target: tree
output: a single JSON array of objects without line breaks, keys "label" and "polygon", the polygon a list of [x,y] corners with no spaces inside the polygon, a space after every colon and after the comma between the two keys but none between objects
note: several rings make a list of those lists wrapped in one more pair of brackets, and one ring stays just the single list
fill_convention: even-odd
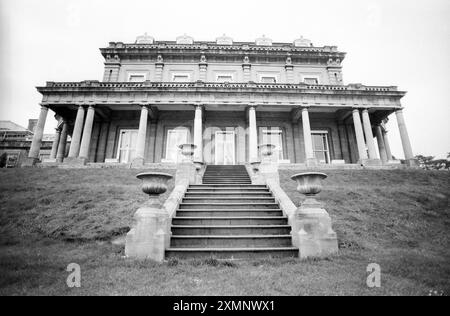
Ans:
[{"label": "tree", "polygon": [[446,159],[439,159],[435,160],[433,156],[416,155],[416,159],[418,160],[419,164],[420,167],[426,170],[450,170],[450,160]]},{"label": "tree", "polygon": [[7,159],[7,155],[6,153],[2,153],[4,154],[0,155],[0,168],[4,168],[6,165]]}]

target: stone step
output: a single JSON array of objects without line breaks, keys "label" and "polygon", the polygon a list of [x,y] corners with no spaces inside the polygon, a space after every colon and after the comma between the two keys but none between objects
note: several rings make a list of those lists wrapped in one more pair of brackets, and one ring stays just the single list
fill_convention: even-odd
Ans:
[{"label": "stone step", "polygon": [[249,182],[242,181],[236,182],[238,181],[232,181],[228,182],[224,181],[203,181],[204,184],[212,184],[216,185],[225,184],[249,184],[252,182],[248,181]]},{"label": "stone step", "polygon": [[237,236],[213,236],[197,235],[191,236],[188,235],[184,236],[172,236],[171,241],[171,247],[180,248],[211,248],[215,247],[226,248],[240,248],[245,247],[249,248],[274,247],[292,247],[292,239],[290,235],[253,235],[243,236],[245,235]]},{"label": "stone step", "polygon": [[272,197],[272,194],[269,192],[238,192],[234,191],[226,192],[227,191],[209,192],[202,191],[200,192],[186,192],[185,197],[203,197],[207,198],[212,197],[222,197],[226,198],[228,197],[232,198],[243,197]]},{"label": "stone step", "polygon": [[206,258],[229,259],[251,259],[274,258],[298,257],[298,248],[292,247],[282,247],[260,248],[187,248],[171,248],[166,249],[166,258],[177,258],[181,259],[200,258],[204,259]]},{"label": "stone step", "polygon": [[216,197],[218,196],[210,197],[206,197],[202,196],[204,197],[184,197],[182,201],[184,203],[200,203],[204,204],[213,203],[260,203],[262,202],[275,203],[275,198],[273,197]]},{"label": "stone step", "polygon": [[251,209],[279,209],[279,205],[276,203],[187,203],[183,202],[179,204],[179,209]]},{"label": "stone step", "polygon": [[173,237],[175,235],[266,235],[289,235],[291,231],[291,227],[288,225],[224,225],[208,226],[204,225],[198,226],[189,225],[184,226],[180,225],[172,225],[171,229]]},{"label": "stone step", "polygon": [[186,210],[176,210],[176,216],[179,217],[237,217],[256,216],[254,217],[277,216],[283,216],[283,212],[279,209],[260,209],[262,210],[254,209],[250,210],[250,209],[204,209],[188,209]]},{"label": "stone step", "polygon": [[172,221],[172,225],[192,225],[196,226],[201,225],[236,225],[234,226],[241,225],[287,225],[288,221],[287,217],[279,216],[274,216],[260,217],[256,216],[234,217],[228,217],[230,216],[222,217],[189,217],[184,216],[180,217],[174,217]]},{"label": "stone step", "polygon": [[244,185],[235,185],[231,184],[227,185],[210,185],[200,184],[196,184],[194,185],[190,185],[189,188],[192,189],[210,187],[214,188],[217,187],[225,187],[232,188],[236,187],[237,188],[244,188],[248,189],[249,188],[260,189],[262,188],[267,189],[267,186],[265,185],[246,184]]},{"label": "stone step", "polygon": [[191,193],[200,192],[213,192],[211,193],[218,192],[225,192],[223,193],[232,192],[240,192],[238,193],[246,192],[251,193],[255,192],[256,193],[261,192],[263,193],[270,192],[269,189],[265,188],[246,188],[226,187],[208,187],[206,186],[202,188],[189,188],[188,187],[187,192]]}]

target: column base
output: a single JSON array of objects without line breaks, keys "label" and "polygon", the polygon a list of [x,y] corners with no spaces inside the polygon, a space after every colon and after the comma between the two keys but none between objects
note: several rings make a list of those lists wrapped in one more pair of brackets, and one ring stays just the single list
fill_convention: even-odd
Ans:
[{"label": "column base", "polygon": [[309,167],[317,167],[319,164],[318,160],[315,158],[307,158],[305,162],[306,166]]},{"label": "column base", "polygon": [[362,159],[364,160],[359,160],[359,163],[364,166],[381,166],[382,164],[381,160],[379,159]]},{"label": "column base", "polygon": [[413,158],[414,159],[407,159],[405,160],[405,164],[406,166],[414,168],[415,167],[419,167],[419,163],[418,160]]},{"label": "column base", "polygon": [[139,168],[143,167],[145,162],[143,158],[135,158],[131,163],[131,167],[134,168]]},{"label": "column base", "polygon": [[36,165],[39,161],[39,159],[37,158],[33,158],[27,157],[25,161],[21,164],[21,167],[32,167],[36,166]]},{"label": "column base", "polygon": [[64,159],[64,165],[75,166],[85,166],[87,162],[88,159],[86,158],[79,158],[81,157],[75,158],[69,157]]}]

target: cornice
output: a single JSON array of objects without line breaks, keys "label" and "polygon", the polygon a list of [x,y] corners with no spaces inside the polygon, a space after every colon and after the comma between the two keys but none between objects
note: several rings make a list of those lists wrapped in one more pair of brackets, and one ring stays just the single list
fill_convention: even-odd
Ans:
[{"label": "cornice", "polygon": [[81,81],[83,82],[47,82],[46,86],[36,88],[42,94],[54,93],[95,92],[131,92],[135,91],[158,92],[215,92],[238,93],[242,92],[261,93],[285,93],[320,94],[353,95],[371,95],[390,96],[400,98],[404,96],[406,92],[398,90],[396,86],[365,86],[360,84],[338,85],[318,85],[296,84],[270,84],[249,82],[247,83],[227,83],[205,82],[200,81],[183,83],[165,82],[152,82],[148,81],[139,83],[118,82]]},{"label": "cornice", "polygon": [[251,43],[235,43],[232,45],[219,45],[214,42],[202,42],[191,44],[177,44],[174,42],[156,42],[153,44],[126,44],[119,42],[112,42],[108,47],[99,49],[103,56],[107,59],[112,56],[118,56],[121,58],[130,58],[138,56],[153,55],[158,55],[169,56],[172,54],[194,55],[203,54],[210,56],[218,55],[225,56],[242,56],[246,55],[253,56],[284,56],[288,55],[294,58],[304,57],[317,58],[338,58],[342,61],[345,57],[346,53],[338,51],[337,46],[309,47],[297,47],[290,43],[275,43],[271,46],[262,46]]}]

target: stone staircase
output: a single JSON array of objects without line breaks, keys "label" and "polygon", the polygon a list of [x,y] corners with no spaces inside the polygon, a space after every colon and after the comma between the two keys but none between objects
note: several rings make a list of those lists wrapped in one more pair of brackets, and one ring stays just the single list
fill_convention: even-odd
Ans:
[{"label": "stone staircase", "polygon": [[208,166],[205,172],[202,185],[190,185],[184,198],[172,220],[172,229],[171,245],[166,251],[166,258],[208,258],[213,257],[222,259],[239,258],[298,257],[298,249],[292,246],[291,228],[288,224],[288,219],[284,216],[280,207],[269,190],[265,185],[252,185],[248,174],[244,166]]}]

